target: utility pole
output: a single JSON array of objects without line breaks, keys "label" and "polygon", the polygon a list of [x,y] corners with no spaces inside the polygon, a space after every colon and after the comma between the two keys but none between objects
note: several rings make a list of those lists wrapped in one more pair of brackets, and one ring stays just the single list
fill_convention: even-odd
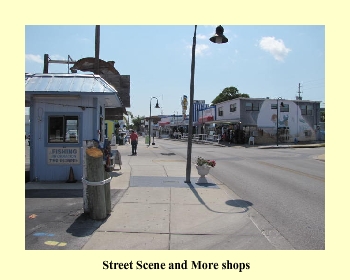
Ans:
[{"label": "utility pole", "polygon": [[99,75],[99,61],[100,43],[100,25],[96,25],[95,30],[95,57],[94,70],[94,74]]},{"label": "utility pole", "polygon": [[[297,102],[297,132],[296,136],[294,140],[295,144],[298,142],[299,132],[299,105],[300,107],[299,102]],[[298,100],[298,101],[302,99],[300,95],[301,92],[300,89],[301,86],[299,82],[298,87],[298,95],[296,99]]]},{"label": "utility pole", "polygon": [[298,94],[298,100],[301,100],[300,92],[301,94],[300,87],[301,87],[300,82],[298,88],[298,92],[299,96]]}]

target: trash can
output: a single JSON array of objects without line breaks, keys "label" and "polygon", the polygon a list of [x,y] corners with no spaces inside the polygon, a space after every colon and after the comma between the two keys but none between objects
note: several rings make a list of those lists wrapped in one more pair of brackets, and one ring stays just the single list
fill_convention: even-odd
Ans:
[{"label": "trash can", "polygon": [[149,135],[146,135],[145,138],[145,144],[149,144]]}]

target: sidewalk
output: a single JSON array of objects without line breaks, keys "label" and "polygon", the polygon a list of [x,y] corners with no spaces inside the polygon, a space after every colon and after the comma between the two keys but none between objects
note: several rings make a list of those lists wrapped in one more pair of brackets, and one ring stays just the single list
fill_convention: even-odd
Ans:
[{"label": "sidewalk", "polygon": [[93,234],[82,249],[87,250],[194,250],[208,249],[224,250],[260,250],[293,249],[288,242],[263,219],[254,209],[250,208],[251,204],[247,201],[242,200],[224,185],[211,176],[207,174],[208,184],[196,184],[198,177],[196,169],[192,165],[191,176],[191,184],[184,183],[185,178],[186,160],[161,148],[161,141],[156,141],[159,146],[147,146],[144,142],[144,138],[140,137],[137,156],[131,156],[131,145],[118,146],[122,159],[123,164],[121,169],[116,165],[112,182],[113,188],[122,188],[126,191],[113,209],[111,214],[106,220]]}]

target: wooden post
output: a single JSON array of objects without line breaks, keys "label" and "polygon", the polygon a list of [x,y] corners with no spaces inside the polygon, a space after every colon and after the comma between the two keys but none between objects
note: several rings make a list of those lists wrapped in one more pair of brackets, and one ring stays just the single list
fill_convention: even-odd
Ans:
[{"label": "wooden post", "polygon": [[49,55],[48,54],[44,54],[44,67],[43,71],[44,75],[46,73],[48,73],[48,65],[49,61],[48,63],[49,59]]},{"label": "wooden post", "polygon": [[100,43],[100,25],[96,25],[95,30],[95,57],[94,70],[94,74],[99,75],[99,61]]},{"label": "wooden post", "polygon": [[[111,213],[111,199],[110,186],[110,182],[109,182],[104,185],[105,197],[106,209],[106,213],[107,215]],[[107,179],[110,177],[110,173],[105,171],[104,174],[104,178]]]},{"label": "wooden post", "polygon": [[[98,185],[94,186],[92,185],[88,185],[88,197],[89,213],[91,218],[95,220],[101,220],[107,217],[106,209],[105,190],[105,185]],[[92,182],[100,182],[104,180],[103,152],[99,148],[91,147],[86,150],[86,159],[87,177],[87,181]]]}]

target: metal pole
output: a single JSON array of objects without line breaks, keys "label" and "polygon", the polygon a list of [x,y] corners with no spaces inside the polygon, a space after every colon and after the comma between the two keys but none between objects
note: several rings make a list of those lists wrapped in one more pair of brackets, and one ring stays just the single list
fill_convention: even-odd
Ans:
[{"label": "metal pole", "polygon": [[191,72],[190,89],[189,118],[188,138],[187,153],[186,175],[186,179],[185,183],[191,183],[190,179],[191,171],[191,161],[192,141],[193,119],[193,111],[194,89],[194,85],[195,63],[195,59],[196,37],[196,33],[197,25],[195,25],[193,40],[192,51]]},{"label": "metal pole", "polygon": [[150,108],[149,123],[149,143],[148,143],[150,147],[150,143],[151,131],[151,103],[152,97],[150,100]]},{"label": "metal pole", "polygon": [[277,130],[276,135],[277,147],[279,143],[278,138],[278,121],[279,123],[278,114],[279,109],[278,106],[278,100],[280,99],[277,99]]},{"label": "metal pole", "polygon": [[[151,132],[151,103],[152,99],[157,99],[157,101],[156,108],[160,108],[158,106],[158,99],[155,97],[151,97],[150,102],[150,109],[149,124],[149,145],[150,147]],[[154,139],[153,141],[153,146],[154,144]]]}]

